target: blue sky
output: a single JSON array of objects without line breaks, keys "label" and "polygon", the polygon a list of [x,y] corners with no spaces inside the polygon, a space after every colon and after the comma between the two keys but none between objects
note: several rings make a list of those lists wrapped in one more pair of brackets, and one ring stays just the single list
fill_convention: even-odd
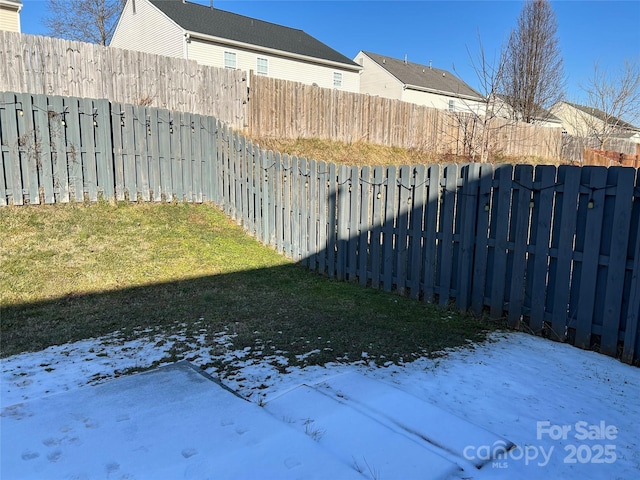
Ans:
[{"label": "blue sky", "polygon": [[[354,58],[360,49],[402,59],[406,55],[409,61],[428,65],[431,60],[434,67],[453,71],[474,88],[478,87],[477,78],[471,66],[467,48],[474,52],[478,51],[478,32],[481,36],[486,55],[492,56],[504,41],[515,24],[523,3],[515,0],[383,1],[326,1],[214,0],[214,7],[303,30],[350,58]],[[585,98],[580,87],[592,74],[595,62],[611,70],[619,68],[626,58],[640,60],[640,0],[620,1],[561,0],[550,2],[557,16],[559,39],[567,76],[567,99],[579,102]],[[23,33],[47,34],[40,18],[46,13],[46,2],[42,0],[23,0],[24,5],[21,16]],[[209,4],[209,0],[194,0],[198,3]]]}]

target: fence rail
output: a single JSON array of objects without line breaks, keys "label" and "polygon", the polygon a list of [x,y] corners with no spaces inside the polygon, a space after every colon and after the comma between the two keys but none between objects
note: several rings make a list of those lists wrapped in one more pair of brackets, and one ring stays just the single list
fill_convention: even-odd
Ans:
[{"label": "fence rail", "polygon": [[512,326],[527,325],[534,333],[600,351],[629,363],[640,361],[640,172],[624,167],[500,165],[495,167],[489,164],[369,167],[350,167],[261,150],[243,136],[213,118],[165,110],[93,100],[6,93],[0,106],[1,173],[0,204],[69,202],[100,198],[163,201],[214,202],[259,240],[313,270],[341,280],[350,281],[446,306],[453,302],[460,311],[488,312],[492,318],[506,317]]}]

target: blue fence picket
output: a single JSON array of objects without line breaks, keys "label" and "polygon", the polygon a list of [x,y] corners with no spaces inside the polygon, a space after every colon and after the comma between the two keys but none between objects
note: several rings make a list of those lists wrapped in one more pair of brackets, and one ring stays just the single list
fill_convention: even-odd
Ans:
[{"label": "blue fence picket", "polygon": [[[600,342],[600,351],[608,355],[616,355],[617,351],[621,322],[625,275],[620,273],[626,271],[626,262],[629,245],[632,210],[632,203],[628,200],[633,197],[635,170],[627,168],[614,167],[608,169],[606,184],[614,187],[605,189],[606,194],[604,207],[601,246],[601,254],[608,259],[608,264],[600,268],[598,278],[598,292],[595,296],[594,315],[594,323],[601,318],[602,331]],[[613,190],[612,195],[608,194],[609,190]]]},{"label": "blue fence picket", "polygon": [[372,192],[373,201],[372,210],[372,224],[370,245],[371,271],[371,279],[372,287],[379,288],[381,281],[382,263],[382,251],[381,247],[382,223],[384,214],[383,210],[384,206],[383,199],[387,178],[382,167],[376,166],[373,171]]},{"label": "blue fence picket", "polygon": [[437,226],[441,186],[440,185],[441,172],[439,165],[430,165],[428,169],[426,182],[427,194],[427,201],[425,205],[424,212],[423,251],[422,257],[423,269],[423,288],[424,292],[423,299],[426,302],[432,302],[434,298],[436,283],[437,245]]},{"label": "blue fence picket", "polygon": [[551,237],[551,226],[553,203],[555,188],[556,167],[550,166],[537,166],[535,170],[535,178],[533,190],[533,203],[530,238],[533,245],[528,259],[526,276],[527,284],[525,298],[525,304],[529,304],[529,329],[538,334],[542,333],[544,324],[547,286],[547,277],[549,269],[549,241]]},{"label": "blue fence picket", "polygon": [[510,234],[509,232],[510,255],[510,265],[508,269],[508,323],[513,328],[518,328],[523,312],[524,299],[527,246],[529,236],[530,216],[532,205],[531,193],[533,188],[533,167],[529,165],[516,165],[514,173],[514,182],[515,186],[512,200]]},{"label": "blue fence picket", "polygon": [[385,190],[383,219],[382,220],[382,273],[383,289],[388,292],[392,291],[394,276],[394,249],[395,229],[396,195],[398,187],[397,184],[396,166],[390,166],[386,168],[386,174],[387,182]]},{"label": "blue fence picket", "polygon": [[422,240],[424,209],[426,201],[426,171],[424,165],[419,165],[413,168],[410,197],[408,201],[410,209],[408,232],[408,279],[407,286],[409,290],[410,297],[414,299],[419,299],[421,289],[422,257]]}]

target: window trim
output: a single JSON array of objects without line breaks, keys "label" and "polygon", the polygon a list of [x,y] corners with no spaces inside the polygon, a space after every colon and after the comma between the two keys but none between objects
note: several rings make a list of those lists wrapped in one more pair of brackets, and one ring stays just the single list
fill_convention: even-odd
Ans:
[{"label": "window trim", "polygon": [[[259,75],[268,75],[269,69],[269,65],[268,58],[264,57],[257,57],[256,64],[256,73]],[[261,71],[260,66],[260,60],[264,61],[264,71]]]},{"label": "window trim", "polygon": [[[227,51],[225,50],[223,54],[223,62],[224,68],[233,69],[237,69],[237,56],[236,52]],[[233,61],[233,66],[229,65],[227,61],[227,60],[231,58],[232,55]]]},{"label": "window trim", "polygon": [[342,88],[343,86],[343,76],[342,72],[333,72],[333,87],[336,88]]}]

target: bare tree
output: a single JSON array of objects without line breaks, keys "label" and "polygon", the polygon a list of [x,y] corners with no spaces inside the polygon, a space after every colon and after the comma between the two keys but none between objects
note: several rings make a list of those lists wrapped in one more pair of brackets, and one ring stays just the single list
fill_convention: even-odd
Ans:
[{"label": "bare tree", "polygon": [[56,37],[105,45],[109,42],[114,32],[118,19],[126,0],[47,0],[47,7],[48,13],[44,21],[50,35]]},{"label": "bare tree", "polygon": [[635,61],[625,61],[624,65],[615,72],[610,73],[595,63],[593,75],[582,88],[587,95],[587,108],[591,109],[588,115],[584,115],[586,131],[588,135],[596,138],[601,148],[617,135],[632,130],[640,120],[640,58]]},{"label": "bare tree", "polygon": [[463,153],[469,155],[474,161],[478,156],[481,162],[486,162],[490,156],[500,153],[497,140],[499,131],[513,124],[512,122],[502,120],[509,117],[504,104],[498,94],[498,88],[502,84],[504,72],[504,49],[491,58],[487,57],[479,31],[478,33],[478,51],[474,54],[467,46],[467,51],[471,65],[477,80],[480,94],[483,99],[482,104],[472,103],[460,97],[460,103],[465,107],[450,113],[450,118],[453,126],[457,127],[463,147]]},{"label": "bare tree", "polygon": [[505,50],[504,71],[501,81],[501,92],[512,107],[514,119],[530,123],[545,118],[547,108],[563,98],[564,90],[564,69],[557,36],[557,23],[555,14],[548,0],[526,0],[517,22],[517,26],[511,33]]}]

